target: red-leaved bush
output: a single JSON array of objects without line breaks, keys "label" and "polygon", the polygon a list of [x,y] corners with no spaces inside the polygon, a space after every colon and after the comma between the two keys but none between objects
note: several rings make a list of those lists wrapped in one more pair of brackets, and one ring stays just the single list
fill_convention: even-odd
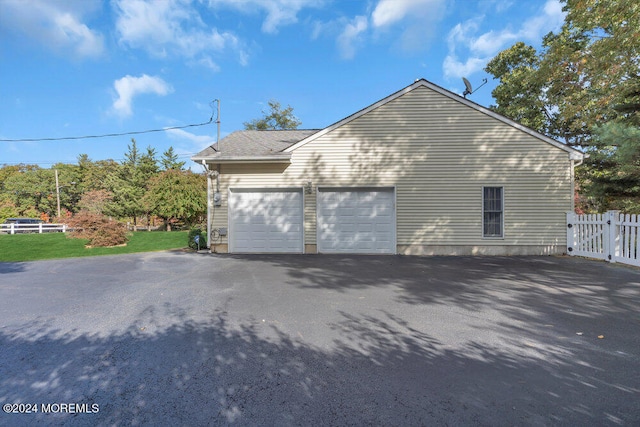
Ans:
[{"label": "red-leaved bush", "polygon": [[126,225],[110,219],[104,215],[86,210],[82,210],[67,221],[68,226],[74,230],[68,234],[70,238],[88,239],[88,245],[95,247],[98,246],[102,247],[115,246],[124,244],[128,241]]}]

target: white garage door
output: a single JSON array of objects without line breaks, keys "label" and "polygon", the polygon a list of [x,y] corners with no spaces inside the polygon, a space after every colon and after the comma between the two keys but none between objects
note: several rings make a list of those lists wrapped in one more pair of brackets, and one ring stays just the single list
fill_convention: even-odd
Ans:
[{"label": "white garage door", "polygon": [[230,190],[229,199],[229,219],[230,227],[229,234],[230,252],[243,253],[303,253],[303,203],[302,192],[297,190]]},{"label": "white garage door", "polygon": [[392,254],[396,252],[395,235],[395,198],[393,189],[367,188],[360,189],[318,189],[318,251],[326,253],[363,253],[370,254],[381,253]]}]

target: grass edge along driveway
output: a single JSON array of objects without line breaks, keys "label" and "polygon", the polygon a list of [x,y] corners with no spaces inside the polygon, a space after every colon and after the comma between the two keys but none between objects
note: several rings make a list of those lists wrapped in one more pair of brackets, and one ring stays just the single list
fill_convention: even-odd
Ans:
[{"label": "grass edge along driveway", "polygon": [[129,234],[129,240],[126,246],[103,248],[85,248],[86,240],[69,238],[63,233],[0,235],[0,262],[16,262],[93,256],[122,254],[157,251],[186,248],[188,243],[188,231],[162,232],[151,232],[137,231]]}]

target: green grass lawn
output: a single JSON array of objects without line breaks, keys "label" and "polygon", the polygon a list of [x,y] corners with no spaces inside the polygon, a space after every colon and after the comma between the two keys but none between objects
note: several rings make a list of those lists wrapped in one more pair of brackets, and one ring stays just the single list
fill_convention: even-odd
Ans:
[{"label": "green grass lawn", "polygon": [[65,233],[23,234],[9,235],[0,235],[0,262],[13,262],[63,258],[107,255],[179,249],[188,247],[188,231],[178,232],[135,232],[129,234],[129,240],[126,246],[107,248],[85,248],[86,240],[68,238]]}]

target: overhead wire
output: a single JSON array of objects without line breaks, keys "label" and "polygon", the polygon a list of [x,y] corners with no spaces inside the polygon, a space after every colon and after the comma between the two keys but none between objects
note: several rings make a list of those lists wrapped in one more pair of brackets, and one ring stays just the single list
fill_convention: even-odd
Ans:
[{"label": "overhead wire", "polygon": [[215,111],[213,108],[213,100],[210,104],[213,110],[210,119],[206,122],[179,126],[167,127],[159,129],[154,129],[139,131],[134,131],[118,133],[113,133],[94,135],[75,136],[63,137],[32,138],[8,139],[0,138],[0,142],[30,142],[55,141],[89,139],[124,136],[145,134],[148,133],[160,132],[204,126],[212,123],[214,119]]},{"label": "overhead wire", "polygon": [[[43,161],[32,160],[28,161],[18,161],[10,162],[0,161],[0,168],[4,165],[8,166],[17,165],[42,165],[67,164],[73,164],[73,161],[69,160],[49,161],[51,160]],[[183,159],[187,159],[198,153],[194,152],[192,153],[188,153],[178,154],[176,158]],[[121,158],[116,159],[110,158],[105,160],[112,160],[116,162],[122,162],[127,159]]]}]

